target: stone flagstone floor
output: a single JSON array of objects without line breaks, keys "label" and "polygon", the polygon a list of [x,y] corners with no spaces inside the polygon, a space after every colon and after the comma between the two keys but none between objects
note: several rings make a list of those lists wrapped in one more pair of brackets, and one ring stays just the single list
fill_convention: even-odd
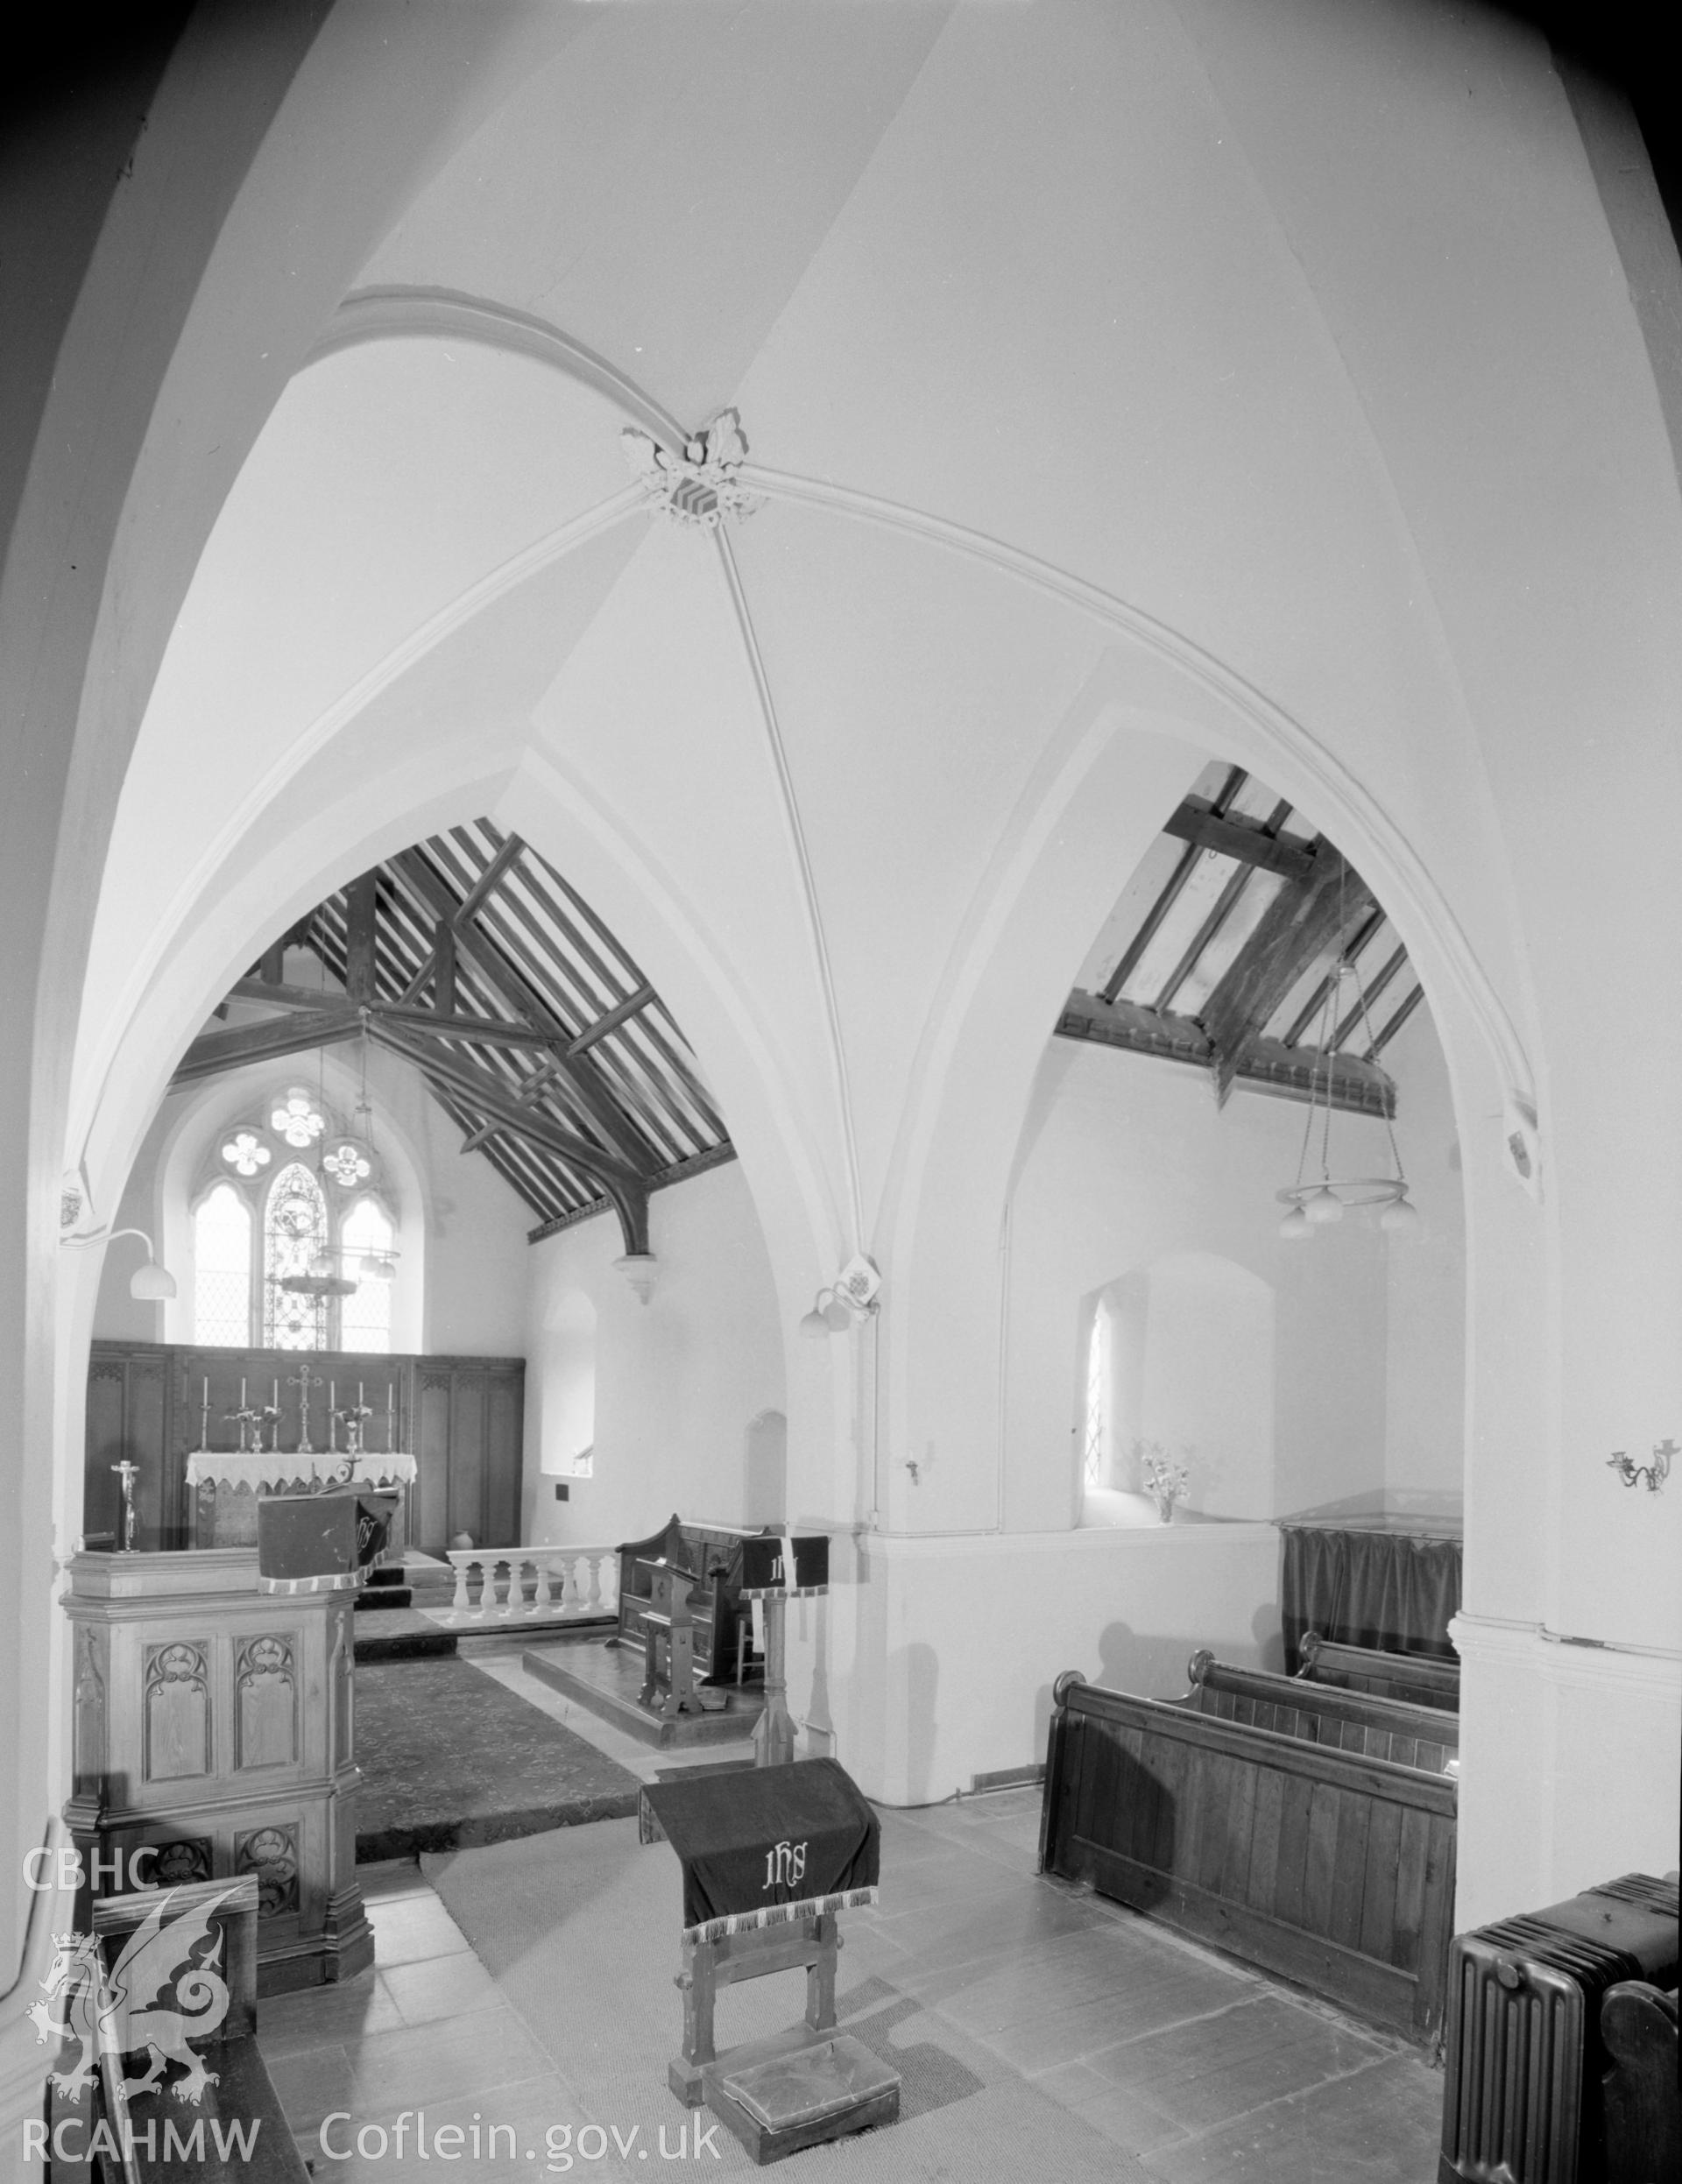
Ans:
[{"label": "stone flagstone floor", "polygon": [[[892,1897],[873,1912],[848,1915],[844,1983],[855,2012],[899,1997],[932,2025],[1078,2116],[1117,2149],[1116,2172],[1175,2184],[1219,2178],[1241,2184],[1433,2184],[1443,2083],[1441,2074],[1403,2043],[1102,1901],[1035,1875],[1038,1792],[1012,1791],[914,1812],[883,1812],[883,1871],[893,1876]],[[459,2166],[325,2158],[317,2132],[329,2112],[389,2116],[424,2104],[431,2130],[453,2122],[470,2132],[476,2114],[531,2123],[591,2109],[572,2058],[564,2073],[484,1968],[415,1863],[398,1861],[361,1873],[377,1937],[377,1968],[343,1987],[268,2000],[261,2006],[258,2039],[292,2128],[315,2174],[346,2180],[499,2179],[544,2173],[542,2159],[476,2160],[465,2138]],[[588,1735],[584,1722],[510,1664],[496,1664],[494,1679]],[[670,1760],[603,1729],[603,1748],[645,1778]],[[611,2158],[588,2173],[632,2174]],[[801,2170],[826,2157],[822,2151],[793,2158]],[[650,2004],[676,2014],[669,1991]]]}]

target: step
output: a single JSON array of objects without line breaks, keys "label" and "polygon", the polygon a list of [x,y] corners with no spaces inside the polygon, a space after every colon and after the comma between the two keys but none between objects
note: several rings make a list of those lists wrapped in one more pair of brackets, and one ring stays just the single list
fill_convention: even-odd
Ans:
[{"label": "step", "polygon": [[751,1736],[763,1708],[763,1688],[724,1686],[725,1709],[665,1719],[638,1702],[644,1669],[640,1649],[605,1645],[600,1640],[573,1637],[524,1651],[520,1663],[527,1672],[644,1743],[661,1749],[739,1742]]}]

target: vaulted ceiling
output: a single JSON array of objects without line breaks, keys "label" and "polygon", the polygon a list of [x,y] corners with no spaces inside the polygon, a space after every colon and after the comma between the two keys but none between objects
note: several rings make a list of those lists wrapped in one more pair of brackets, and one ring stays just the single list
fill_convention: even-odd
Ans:
[{"label": "vaulted ceiling", "polygon": [[1058,1035],[1132,1049],[1209,1069],[1223,1103],[1235,1084],[1307,1099],[1314,1090],[1342,1108],[1392,1114],[1396,1088],[1380,1057],[1424,997],[1401,940],[1362,877],[1288,802],[1240,767],[1217,763],[1207,767],[1134,871],[1098,939],[1056,1028]]},{"label": "vaulted ceiling", "polygon": [[[233,988],[225,1004],[257,1005],[263,1014],[199,1035],[174,1072],[175,1088],[237,1068],[364,1037],[413,1065],[464,1134],[463,1149],[481,1151],[539,1218],[532,1240],[610,1206],[618,1212],[629,1252],[647,1252],[648,1193],[734,1156],[683,1035],[636,964],[573,887],[527,844],[482,819],[416,845],[359,877],[302,918]],[[287,946],[310,949],[332,984],[321,988],[284,980]]]}]

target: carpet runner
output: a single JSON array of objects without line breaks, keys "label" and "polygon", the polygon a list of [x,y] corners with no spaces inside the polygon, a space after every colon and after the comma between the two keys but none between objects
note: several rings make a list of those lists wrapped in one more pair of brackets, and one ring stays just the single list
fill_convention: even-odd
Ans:
[{"label": "carpet runner", "polygon": [[630,1772],[469,1663],[454,1657],[369,1663],[359,1657],[356,1672],[356,1754],[364,1778],[358,1799],[357,1848],[359,1863],[478,1845],[636,1813],[639,1783]]}]

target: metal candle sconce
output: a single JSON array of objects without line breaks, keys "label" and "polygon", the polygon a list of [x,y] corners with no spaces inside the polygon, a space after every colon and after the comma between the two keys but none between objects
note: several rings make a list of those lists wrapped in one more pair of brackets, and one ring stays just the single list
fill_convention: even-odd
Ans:
[{"label": "metal candle sconce", "polygon": [[1650,1465],[1636,1465],[1624,1451],[1615,1452],[1608,1460],[1608,1467],[1615,1471],[1626,1487],[1632,1488],[1643,1479],[1650,1493],[1657,1493],[1669,1476],[1672,1459],[1678,1452],[1677,1445],[1669,1437],[1653,1448],[1653,1462]]}]

